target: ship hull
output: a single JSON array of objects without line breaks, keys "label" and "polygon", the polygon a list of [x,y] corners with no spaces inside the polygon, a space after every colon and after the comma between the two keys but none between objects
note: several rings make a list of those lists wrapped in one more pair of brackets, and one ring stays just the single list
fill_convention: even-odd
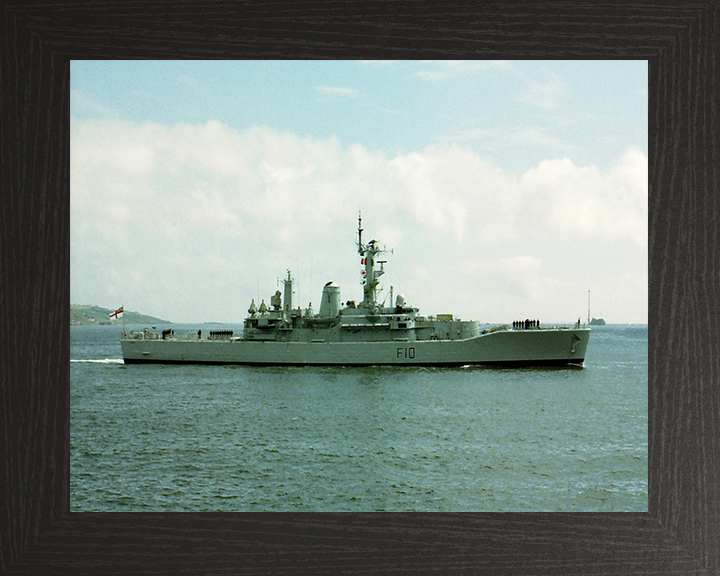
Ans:
[{"label": "ship hull", "polygon": [[387,365],[410,366],[453,366],[473,364],[510,365],[582,365],[589,340],[590,329],[538,329],[534,330],[501,330],[465,339],[447,340],[393,341],[367,342],[293,342],[229,340],[138,339],[122,338],[121,345],[125,363],[164,363],[275,365],[329,365],[348,366]]}]

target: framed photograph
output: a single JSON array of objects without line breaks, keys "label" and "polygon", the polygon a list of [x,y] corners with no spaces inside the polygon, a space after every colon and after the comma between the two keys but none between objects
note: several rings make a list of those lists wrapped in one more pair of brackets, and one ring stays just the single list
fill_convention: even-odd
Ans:
[{"label": "framed photograph", "polygon": [[[145,4],[142,11],[114,4],[36,8],[11,1],[1,9],[3,227],[3,460],[1,568],[20,573],[225,573],[472,572],[495,573],[709,573],[718,569],[718,504],[711,491],[717,470],[716,302],[715,197],[717,193],[712,40],[717,35],[717,5],[489,5],[478,8],[382,5]],[[321,375],[356,409],[364,393],[367,419],[327,402],[330,389],[257,370],[253,376],[273,398],[254,398],[251,385],[224,407],[219,396],[226,375],[212,367],[188,389],[172,385],[187,366],[125,365],[118,342],[76,339],[81,330],[129,332],[166,342],[190,335],[212,345],[236,338],[263,301],[270,310],[292,267],[301,319],[331,318],[335,280],[343,291],[337,310],[373,304],[396,314],[419,308],[392,328],[419,335],[425,321],[477,334],[532,335],[554,330],[590,330],[584,368],[562,368],[563,381],[603,370],[608,357],[592,356],[596,344],[626,376],[559,387],[556,368],[522,375],[530,390],[517,391],[516,370],[459,366],[424,377],[428,397],[412,400],[406,367],[397,369],[390,387],[385,373],[326,369]],[[486,397],[478,404],[477,389],[455,398],[472,370]],[[402,343],[394,360],[416,360],[421,347]],[[366,281],[387,272],[385,291],[369,294]],[[392,254],[368,265],[375,239]],[[179,449],[215,455],[185,459],[169,445],[183,441]],[[499,454],[508,445],[528,447],[532,455]],[[550,262],[564,239],[567,264]],[[367,440],[348,434],[363,427],[375,431]],[[256,459],[229,470],[225,463],[252,456]],[[384,456],[367,450],[383,436]],[[552,472],[552,466],[575,471],[574,479]],[[320,406],[326,406],[324,427],[317,427]],[[420,96],[424,107],[402,110]],[[597,420],[615,426],[593,432]],[[74,395],[81,368],[83,394]],[[315,454],[303,463],[290,455]],[[281,441],[267,431],[285,429]],[[245,249],[242,265],[232,255]]]}]

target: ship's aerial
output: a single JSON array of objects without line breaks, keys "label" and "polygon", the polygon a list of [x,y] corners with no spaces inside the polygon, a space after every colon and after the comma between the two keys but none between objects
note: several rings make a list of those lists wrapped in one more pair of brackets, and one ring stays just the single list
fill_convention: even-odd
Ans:
[{"label": "ship's aerial", "polygon": [[387,261],[377,258],[386,251],[375,239],[363,243],[362,220],[359,216],[356,244],[362,267],[363,299],[342,303],[339,286],[330,281],[324,285],[317,314],[310,305],[304,309],[295,306],[293,299],[293,278],[288,270],[282,293],[278,290],[269,299],[269,306],[262,300],[259,306],[252,299],[242,334],[222,330],[203,333],[202,329],[177,336],[173,330],[165,330],[159,335],[148,330],[121,334],[121,347],[125,363],[198,363],[276,365],[395,365],[458,366],[474,364],[515,365],[583,365],[591,330],[578,324],[558,327],[541,326],[536,320],[513,321],[481,330],[480,322],[456,319],[452,314],[423,315],[400,294],[387,306],[377,302],[379,281]]}]

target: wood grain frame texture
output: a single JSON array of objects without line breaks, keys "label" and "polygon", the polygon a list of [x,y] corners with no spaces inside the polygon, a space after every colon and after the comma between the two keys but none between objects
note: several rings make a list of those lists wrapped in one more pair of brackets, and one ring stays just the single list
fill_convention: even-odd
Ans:
[{"label": "wood grain frame texture", "polygon": [[[48,3],[8,0],[0,6],[0,205],[0,572],[10,574],[520,574],[525,575],[720,574],[720,363],[719,126],[720,26],[717,1],[494,2],[362,1],[295,2],[150,0]],[[647,513],[371,513],[367,514],[259,513],[70,513],[69,474],[69,215],[69,62],[73,59],[267,59],[286,58],[648,59],[649,66],[649,323],[649,500]]]}]

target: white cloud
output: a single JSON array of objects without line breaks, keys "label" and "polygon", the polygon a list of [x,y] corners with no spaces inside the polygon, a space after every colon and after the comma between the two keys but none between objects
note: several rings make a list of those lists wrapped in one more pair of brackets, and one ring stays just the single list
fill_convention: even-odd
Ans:
[{"label": "white cloud", "polygon": [[99,103],[92,95],[88,94],[81,90],[75,89],[71,89],[71,99],[72,109],[74,113],[89,113],[112,117],[118,116],[117,112]]},{"label": "white cloud", "polygon": [[567,87],[564,81],[556,75],[552,75],[546,82],[540,82],[533,80],[530,81],[524,91],[517,96],[517,100],[528,105],[545,109],[551,109],[558,108],[562,99],[564,98],[567,92]]},{"label": "white cloud", "polygon": [[[357,144],[343,148],[336,138],[317,140],[258,126],[239,132],[218,122],[170,126],[114,121],[73,121],[71,139],[71,291],[74,302],[119,305],[176,321],[241,320],[251,298],[266,297],[275,290],[275,280],[291,268],[298,281],[297,302],[303,305],[317,297],[324,282],[334,280],[341,286],[343,298],[358,298],[360,290],[355,241],[357,211],[362,209],[366,234],[395,249],[385,279],[428,314],[443,311],[493,321],[527,317],[563,318],[579,314],[569,295],[583,298],[596,275],[608,278],[641,270],[633,285],[640,285],[647,268],[647,157],[638,149],[629,149],[607,173],[562,159],[546,160],[519,177],[505,173],[490,161],[459,145],[441,145],[391,158]],[[607,249],[637,247],[636,259],[623,268],[606,256]],[[632,298],[616,299],[614,318],[631,315]],[[530,304],[543,311],[531,317]],[[563,266],[572,261],[572,276]]]},{"label": "white cloud", "polygon": [[392,159],[389,164],[393,169],[396,194],[400,197],[403,208],[410,210],[417,221],[430,229],[449,232],[459,245],[468,234],[489,243],[499,242],[513,234],[512,226],[507,226],[511,221],[519,199],[513,177],[505,174],[496,166],[467,149],[454,145],[438,147],[432,145],[421,152],[412,153]]},{"label": "white cloud", "polygon": [[539,165],[524,174],[520,182],[523,198],[523,212],[526,221],[535,220],[541,215],[547,228],[565,234],[590,238],[621,239],[631,240],[643,249],[647,247],[648,195],[647,156],[638,148],[630,148],[605,175],[594,166],[577,167],[567,158],[542,161]]},{"label": "white cloud", "polygon": [[530,146],[540,146],[547,150],[571,150],[571,146],[561,140],[547,136],[547,129],[537,126],[501,128],[487,128],[467,129],[443,136],[439,139],[444,142],[481,142],[482,149],[489,150],[504,150]]},{"label": "white cloud", "polygon": [[319,86],[316,88],[322,95],[329,96],[354,97],[358,97],[360,94],[358,90],[350,88],[344,87]]}]

